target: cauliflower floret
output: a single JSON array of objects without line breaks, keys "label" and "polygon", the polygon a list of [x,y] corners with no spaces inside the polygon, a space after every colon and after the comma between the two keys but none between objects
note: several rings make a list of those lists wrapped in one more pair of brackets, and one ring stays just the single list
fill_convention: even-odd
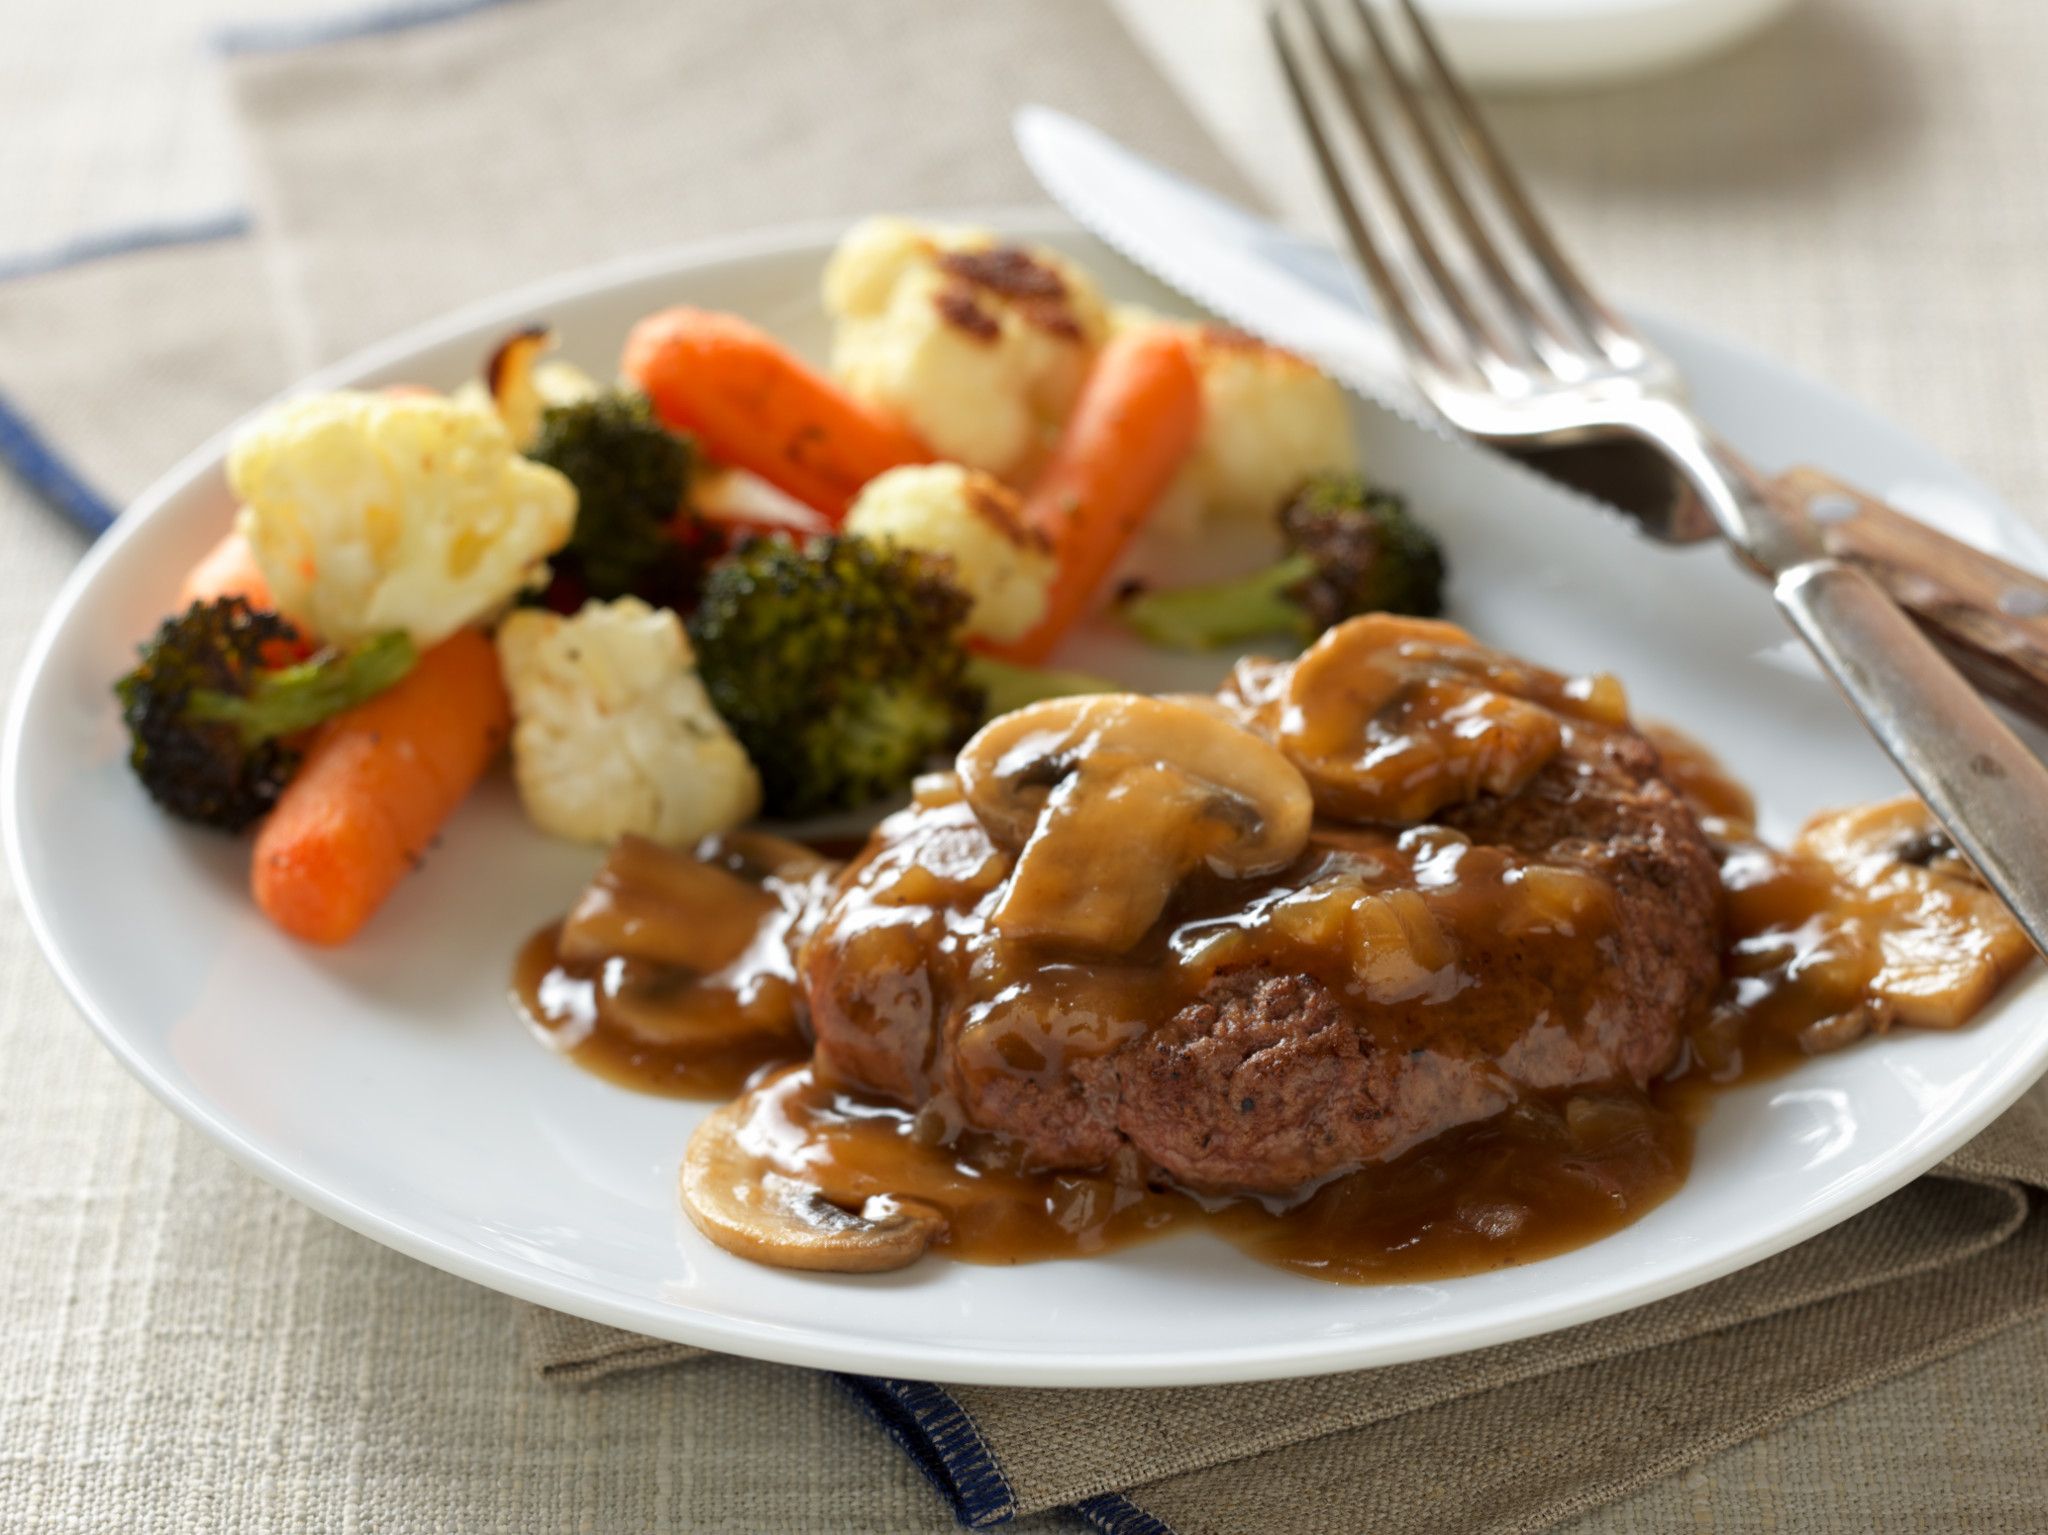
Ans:
[{"label": "cauliflower floret", "polygon": [[998,641],[1015,640],[1031,630],[1044,615],[1055,564],[1044,537],[1023,523],[1018,496],[993,476],[953,463],[905,466],[883,473],[865,486],[851,508],[845,525],[848,532],[948,557],[955,580],[973,601],[966,625],[968,633]]},{"label": "cauliflower floret", "polygon": [[711,704],[695,669],[694,655],[676,614],[631,598],[587,603],[573,618],[532,608],[514,611],[500,627],[496,641],[516,720],[512,742],[516,782],[529,817],[545,832],[572,840],[603,843],[634,833],[668,846],[683,845],[751,818],[761,803],[761,783],[748,757]]},{"label": "cauliflower floret", "polygon": [[1283,498],[1314,473],[1356,470],[1357,456],[1350,409],[1339,386],[1308,361],[1232,330],[1201,326],[1190,343],[1202,380],[1204,424],[1186,471],[1199,488],[1211,517],[1271,519]]},{"label": "cauliflower floret", "polygon": [[1183,332],[1202,382],[1203,424],[1191,457],[1164,496],[1154,520],[1183,533],[1199,533],[1203,524],[1225,522],[1270,526],[1282,500],[1312,474],[1357,469],[1357,452],[1350,409],[1342,389],[1309,361],[1227,327],[1170,322],[1135,306],[1119,307],[1114,324],[1119,331],[1167,323]]},{"label": "cauliflower floret", "polygon": [[237,521],[281,609],[326,641],[347,642],[402,628],[424,648],[493,613],[545,574],[545,558],[568,540],[575,518],[576,493],[564,475],[518,456],[504,426],[490,413],[435,395],[337,392],[285,402],[251,425],[236,440],[228,459],[228,478],[243,507]]},{"label": "cauliflower floret", "polygon": [[874,218],[846,234],[823,274],[824,303],[836,322],[832,365],[851,393],[904,419],[940,457],[991,473],[1013,484],[1023,483],[1049,453],[1108,329],[1107,310],[1092,280],[1066,259],[1038,247],[1001,244],[985,230],[918,226],[895,218]]}]

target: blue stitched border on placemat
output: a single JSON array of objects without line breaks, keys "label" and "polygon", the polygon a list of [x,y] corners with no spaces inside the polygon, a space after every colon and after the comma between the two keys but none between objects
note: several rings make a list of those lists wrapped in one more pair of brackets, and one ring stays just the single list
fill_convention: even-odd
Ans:
[{"label": "blue stitched border on placemat", "polygon": [[[969,1413],[940,1385],[835,1372],[834,1380],[892,1437],[951,1506],[958,1523],[976,1530],[1010,1522],[1017,1514],[1016,1500],[1000,1463]],[[1175,1535],[1171,1527],[1118,1492],[1081,1500],[1069,1509],[1105,1535]]]},{"label": "blue stitched border on placemat", "polygon": [[[93,537],[105,532],[115,520],[120,507],[88,482],[53,445],[20,407],[0,392],[0,459],[29,489]],[[121,255],[238,238],[250,232],[249,216],[238,210],[228,210],[192,219],[143,225],[84,236],[44,250],[0,257],[0,281],[25,279]]]},{"label": "blue stitched border on placemat", "polygon": [[441,23],[507,3],[513,0],[394,0],[388,4],[310,21],[257,21],[224,26],[210,35],[213,48],[227,55],[283,52]]},{"label": "blue stitched border on placemat", "polygon": [[224,240],[248,234],[252,225],[247,214],[239,209],[229,209],[188,219],[135,226],[85,235],[48,248],[0,256],[0,281],[34,276],[114,256],[167,247]]},{"label": "blue stitched border on placemat", "polygon": [[970,1415],[942,1387],[930,1383],[835,1373],[834,1379],[893,1438],[952,1506],[956,1519],[967,1528],[982,1528],[1010,1521],[1016,1514],[1015,1498],[999,1464]]},{"label": "blue stitched border on placemat", "polygon": [[40,432],[4,395],[0,395],[0,457],[32,491],[93,537],[105,532],[114,522],[119,509],[96,490],[49,444]]},{"label": "blue stitched border on placemat", "polygon": [[1110,1535],[1175,1535],[1172,1527],[1132,1502],[1124,1494],[1112,1492],[1081,1501],[1072,1507],[1089,1525]]},{"label": "blue stitched border on placemat", "polygon": [[[225,26],[210,34],[209,45],[217,52],[230,55],[282,52],[438,24],[514,2],[510,0],[395,0],[386,4],[307,21],[252,22]],[[26,250],[0,256],[0,281],[35,275],[101,259],[159,247],[238,237],[252,232],[252,218],[244,208],[229,208],[182,219],[86,234],[42,250]]]},{"label": "blue stitched border on placemat", "polygon": [[[388,4],[308,22],[251,23],[223,28],[211,36],[212,47],[228,55],[286,51],[446,22],[507,3],[513,0],[396,0]],[[253,222],[245,210],[229,209],[188,219],[89,234],[44,250],[0,256],[0,281],[34,276],[102,259],[159,248],[234,238],[250,234]],[[108,529],[118,514],[118,506],[91,486],[56,450],[19,407],[0,394],[0,458],[32,491],[94,537]]]}]

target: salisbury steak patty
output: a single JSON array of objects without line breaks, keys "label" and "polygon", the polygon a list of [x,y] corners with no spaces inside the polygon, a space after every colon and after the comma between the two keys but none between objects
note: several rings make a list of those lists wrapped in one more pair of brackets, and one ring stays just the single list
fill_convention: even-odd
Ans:
[{"label": "salisbury steak patty", "polygon": [[[1329,989],[1313,976],[1252,970],[1225,975],[1137,1046],[1112,1058],[1118,1088],[1116,1126],[1162,1166],[1189,1183],[1278,1189],[1303,1185],[1342,1165],[1364,1160],[1365,1149],[1387,1140],[1389,1113],[1404,1113],[1423,1122],[1453,1124],[1476,1117],[1487,1109],[1443,1102],[1442,1085],[1428,1081],[1429,1072],[1401,1071],[1394,1056],[1376,1048]],[[1478,1085],[1462,1073],[1449,1086],[1453,1094]]]},{"label": "salisbury steak patty", "polygon": [[[1285,1194],[1505,1109],[1526,1093],[1644,1082],[1671,1062],[1686,1022],[1718,983],[1719,889],[1715,859],[1691,812],[1662,778],[1656,750],[1629,727],[1618,703],[1488,652],[1458,650],[1430,625],[1427,648],[1401,654],[1433,692],[1355,696],[1356,668],[1339,673],[1354,715],[1373,721],[1356,756],[1400,765],[1398,782],[1348,776],[1331,736],[1297,742],[1280,726],[1288,668],[1276,669],[1230,699],[1241,722],[1301,764],[1318,812],[1275,868],[1224,866],[1260,815],[1256,775],[1230,763],[1239,785],[1220,811],[1161,766],[1175,751],[1135,752],[1122,770],[1108,703],[1067,735],[1010,731],[1000,764],[1044,806],[1028,839],[988,808],[987,773],[963,754],[964,788],[930,783],[849,868],[801,963],[822,1071],[901,1101],[933,1104],[936,1124],[1002,1132],[1038,1167],[1097,1167],[1128,1146],[1189,1187]],[[1171,892],[1098,927],[1031,909],[1023,937],[1016,918],[1026,889],[1059,893],[1070,913],[1096,910],[1094,880]],[[1072,843],[1051,875],[1024,867],[1062,836]],[[1160,797],[1207,830],[1183,846]],[[1086,794],[1098,795],[1105,813],[1076,833]],[[1183,759],[1214,746],[1189,736]],[[1375,820],[1393,794],[1403,814]]]},{"label": "salisbury steak patty", "polygon": [[1601,875],[1611,889],[1612,919],[1588,950],[1545,930],[1508,933],[1484,919],[1455,927],[1464,984],[1449,1001],[1358,1007],[1309,973],[1277,974],[1264,966],[1223,973],[1162,1026],[1081,1076],[1115,1075],[1117,1128],[1158,1164],[1189,1185],[1278,1192],[1405,1149],[1441,1131],[1498,1113],[1522,1093],[1618,1082],[1640,1085],[1672,1062],[1684,1024],[1718,982],[1717,865],[1692,815],[1656,774],[1655,750],[1635,736],[1608,736],[1563,754],[1518,797],[1483,799],[1445,816],[1480,848],[1502,847]]}]

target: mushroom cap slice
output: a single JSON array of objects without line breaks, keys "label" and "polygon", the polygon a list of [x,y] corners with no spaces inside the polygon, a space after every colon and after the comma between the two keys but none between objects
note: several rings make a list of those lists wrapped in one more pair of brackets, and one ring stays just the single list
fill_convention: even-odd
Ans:
[{"label": "mushroom cap slice", "polygon": [[1210,704],[1118,693],[1045,700],[991,722],[966,745],[957,762],[963,793],[989,838],[1019,855],[990,923],[1004,937],[1054,943],[1089,953],[1116,954],[1131,948],[1159,916],[1178,883],[1199,867],[1230,878],[1278,871],[1300,854],[1307,840],[1314,807],[1303,775],[1278,750]]},{"label": "mushroom cap slice", "polygon": [[748,1145],[748,1125],[758,1105],[753,1091],[716,1110],[691,1136],[678,1180],[684,1210],[698,1230],[716,1245],[737,1256],[765,1265],[811,1271],[862,1273],[896,1270],[915,1262],[944,1227],[944,1214],[930,1204],[884,1195],[870,1196],[857,1213],[830,1202],[818,1189],[778,1169]]},{"label": "mushroom cap slice", "polygon": [[1971,1018],[2034,953],[2022,930],[1916,797],[1908,795],[1886,802],[1823,814],[1807,824],[1793,846],[1826,864],[1849,893],[1848,911],[1874,936],[1880,961],[1867,992],[1890,1020],[1919,1027],[1952,1029]]},{"label": "mushroom cap slice", "polygon": [[711,861],[628,834],[613,845],[599,871],[565,920],[561,941],[564,958],[592,962],[620,955],[703,973],[713,972],[741,956],[777,906],[776,898],[758,885]]},{"label": "mushroom cap slice", "polygon": [[1481,794],[1516,795],[1560,751],[1567,719],[1612,728],[1628,726],[1626,701],[1619,684],[1609,677],[1569,678],[1483,647],[1460,627],[1442,622],[1374,613],[1334,626],[1283,672],[1242,669],[1232,683],[1240,705],[1264,723],[1285,753],[1305,773],[1323,813],[1349,820],[1413,824]]}]

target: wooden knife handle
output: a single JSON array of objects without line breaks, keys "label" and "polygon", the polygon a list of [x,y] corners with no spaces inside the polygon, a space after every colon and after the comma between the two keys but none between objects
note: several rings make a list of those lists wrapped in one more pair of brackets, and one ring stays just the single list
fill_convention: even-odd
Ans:
[{"label": "wooden knife handle", "polygon": [[1769,491],[1780,510],[1806,528],[1824,551],[1864,569],[1934,639],[1950,659],[1981,691],[2041,725],[2048,726],[2048,580],[1949,537],[1819,470],[1799,467],[1769,482]]}]

